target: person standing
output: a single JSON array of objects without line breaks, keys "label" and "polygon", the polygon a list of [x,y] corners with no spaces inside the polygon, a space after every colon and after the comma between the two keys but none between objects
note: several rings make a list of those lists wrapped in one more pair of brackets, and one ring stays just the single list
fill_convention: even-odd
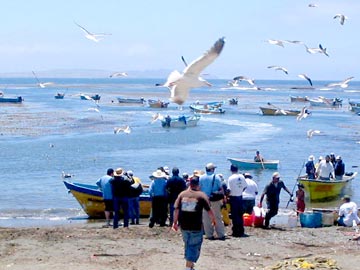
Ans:
[{"label": "person standing", "polygon": [[190,180],[188,189],[180,193],[174,204],[175,209],[174,212],[174,218],[172,226],[173,230],[177,231],[180,225],[184,245],[184,249],[186,264],[186,270],[194,269],[195,264],[199,258],[203,239],[202,221],[203,211],[205,211],[210,218],[212,224],[215,225],[216,223],[215,217],[212,211],[206,194],[200,191],[199,184],[199,176],[193,176]]},{"label": "person standing", "polygon": [[297,183],[298,189],[296,192],[296,201],[297,211],[297,215],[299,215],[299,213],[303,213],[305,210],[305,196],[304,185],[299,183],[298,185]]},{"label": "person standing", "polygon": [[102,192],[102,194],[105,206],[105,212],[104,210],[106,222],[105,226],[110,227],[108,226],[112,226],[111,221],[111,214],[113,211],[113,204],[112,187],[110,181],[113,177],[115,171],[111,168],[109,168],[106,175],[102,176],[99,180],[97,180],[96,184],[100,189]]},{"label": "person standing", "polygon": [[113,197],[114,211],[114,215],[113,228],[116,229],[119,227],[120,209],[123,211],[124,227],[129,227],[129,199],[130,193],[131,183],[128,179],[124,177],[122,167],[115,170],[113,179],[110,180],[112,187]]},{"label": "person standing", "polygon": [[130,225],[135,225],[133,224],[139,225],[140,217],[140,205],[139,198],[141,194],[143,191],[143,189],[140,178],[134,176],[132,171],[127,171],[127,175],[131,184],[129,202],[129,219],[131,220]]},{"label": "person standing", "polygon": [[186,184],[184,180],[179,175],[179,169],[175,166],[172,170],[172,175],[166,183],[166,187],[170,213],[169,214],[169,220],[170,224],[168,225],[172,226],[173,220],[174,205],[175,201],[180,193],[186,189]]},{"label": "person standing", "polygon": [[246,189],[244,190],[242,194],[243,204],[244,213],[251,215],[253,211],[253,207],[255,206],[256,197],[258,193],[258,186],[256,183],[252,178],[253,178],[251,174],[249,173],[244,173],[245,180],[247,185]]},{"label": "person standing", "polygon": [[336,159],[336,161],[334,169],[335,179],[340,180],[342,180],[345,173],[345,165],[343,161],[342,160],[341,156],[337,156]]},{"label": "person standing", "polygon": [[[207,211],[204,211],[203,216],[203,221],[204,231],[207,239],[211,240],[215,240],[214,233],[214,229],[216,233],[219,240],[225,240],[225,228],[224,224],[222,220],[221,208],[223,203],[223,198],[215,201],[211,201],[211,208],[215,216],[216,221],[216,225],[214,226],[209,215]],[[206,173],[200,176],[200,190],[203,191],[210,199],[211,193],[222,193],[224,196],[224,193],[222,189],[222,185],[221,180],[215,173],[216,166],[212,163],[208,163],[205,168]]]},{"label": "person standing", "polygon": [[314,159],[315,159],[313,155],[310,155],[306,164],[305,163],[306,173],[308,177],[308,179],[315,179],[315,170],[316,172],[315,168]]},{"label": "person standing", "polygon": [[244,191],[247,187],[247,184],[244,176],[238,173],[238,167],[231,165],[230,170],[232,174],[228,179],[227,183],[227,187],[229,196],[231,216],[232,222],[232,237],[242,237],[246,236],[244,232],[243,215],[243,202],[242,195]]},{"label": "person standing", "polygon": [[356,225],[360,224],[360,220],[358,216],[358,208],[355,202],[352,202],[350,196],[348,195],[344,195],[342,199],[344,203],[340,206],[338,216],[339,214],[338,223],[339,225],[344,226],[350,227],[353,226],[353,223],[356,223]]},{"label": "person standing", "polygon": [[331,162],[330,161],[330,156],[328,155],[326,155],[325,160],[323,160],[320,162],[316,172],[317,175],[320,180],[330,180],[330,178],[335,178],[334,175],[334,168]]},{"label": "person standing", "polygon": [[149,188],[149,193],[152,200],[152,205],[150,221],[149,226],[150,228],[154,227],[155,223],[159,223],[162,227],[166,225],[167,215],[167,202],[166,185],[167,177],[166,173],[159,169],[152,173],[151,177],[152,181]]},{"label": "person standing", "polygon": [[280,180],[280,175],[278,172],[274,172],[276,173],[273,173],[271,182],[267,185],[266,185],[262,194],[260,198],[259,206],[260,208],[262,207],[262,203],[265,196],[266,194],[267,211],[265,215],[264,228],[269,228],[270,220],[273,217],[277,215],[279,207],[281,189],[283,189],[292,197],[294,196],[293,195],[288,189],[285,185],[283,181]]}]

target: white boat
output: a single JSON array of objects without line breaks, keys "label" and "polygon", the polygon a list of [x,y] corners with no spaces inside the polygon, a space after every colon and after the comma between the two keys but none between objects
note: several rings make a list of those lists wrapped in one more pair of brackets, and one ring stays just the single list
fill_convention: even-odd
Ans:
[{"label": "white boat", "polygon": [[322,97],[314,99],[309,99],[310,105],[310,106],[317,107],[341,107],[342,105],[342,100],[338,98],[331,99],[325,98],[320,98]]},{"label": "white boat", "polygon": [[234,165],[239,168],[244,169],[277,169],[279,164],[279,160],[265,160],[262,162],[257,162],[252,159],[246,159],[230,158],[226,158],[232,163],[230,164]]},{"label": "white boat", "polygon": [[200,120],[200,116],[198,115],[195,115],[191,116],[183,116],[175,117],[173,118],[168,116],[164,118],[161,122],[162,127],[167,128],[181,128],[192,127],[196,126],[199,120]]},{"label": "white boat", "polygon": [[118,102],[122,104],[143,104],[147,101],[145,99],[141,97],[142,98],[131,98],[117,97]]}]

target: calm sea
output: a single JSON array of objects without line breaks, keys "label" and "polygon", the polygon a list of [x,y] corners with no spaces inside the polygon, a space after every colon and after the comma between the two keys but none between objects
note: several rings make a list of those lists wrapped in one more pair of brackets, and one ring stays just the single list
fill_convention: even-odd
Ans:
[{"label": "calm sea", "polygon": [[[177,105],[171,103],[167,109],[153,109],[146,106],[120,106],[116,98],[120,96],[138,98],[167,100],[169,93],[167,89],[154,86],[162,80],[125,78],[115,79],[47,79],[56,83],[50,88],[41,89],[34,85],[33,79],[2,78],[0,83],[6,96],[22,96],[24,101],[22,105],[0,104],[0,167],[3,192],[0,198],[0,226],[13,226],[53,224],[83,220],[86,216],[73,196],[67,192],[61,176],[62,171],[74,175],[70,181],[85,183],[94,183],[110,168],[120,167],[131,170],[145,182],[149,182],[149,175],[160,166],[179,167],[181,172],[191,173],[194,169],[203,169],[208,161],[218,165],[216,172],[228,177],[230,164],[227,157],[252,158],[258,149],[266,159],[280,159],[279,173],[289,189],[293,189],[298,175],[305,172],[302,167],[310,154],[317,157],[332,153],[342,156],[348,172],[358,170],[360,141],[360,117],[348,110],[348,99],[359,100],[360,82],[351,82],[347,89],[325,89],[326,81],[314,81],[315,89],[292,89],[298,87],[307,86],[305,81],[258,81],[259,90],[226,88],[227,80],[208,80],[214,84],[212,88],[193,89],[187,102],[180,111]],[[203,115],[197,127],[182,129],[163,129],[159,122],[150,123],[154,113],[173,116],[191,113],[187,105],[196,101],[224,101],[226,113],[222,115]],[[274,106],[284,109],[301,109],[304,103],[290,103],[289,95],[298,96],[337,98],[343,99],[343,107],[338,109],[324,108],[309,108],[313,115],[301,121],[292,116],[263,116],[258,108],[270,102]],[[273,170],[251,171],[261,191],[270,180]],[[91,95],[100,93],[99,113],[93,110],[96,106],[94,102],[80,99],[79,93]],[[355,178],[349,191],[355,201],[360,203],[360,188]],[[133,131],[129,134],[113,134],[114,127],[129,125]],[[310,129],[318,129],[322,133],[309,139],[305,132]],[[280,206],[285,209],[289,196],[283,191]],[[337,207],[340,201],[314,206],[319,207]],[[53,99],[56,92],[65,92],[65,98],[61,100]],[[239,105],[228,105],[228,98],[239,98]]]}]

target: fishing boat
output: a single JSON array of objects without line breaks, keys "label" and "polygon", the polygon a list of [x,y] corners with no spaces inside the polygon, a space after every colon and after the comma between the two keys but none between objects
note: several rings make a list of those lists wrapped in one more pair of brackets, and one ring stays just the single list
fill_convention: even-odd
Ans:
[{"label": "fishing boat", "polygon": [[91,96],[83,94],[80,94],[80,99],[83,100],[90,100],[99,101],[101,97],[99,94],[98,94]]},{"label": "fishing boat", "polygon": [[313,202],[325,202],[340,199],[344,194],[344,192],[353,179],[357,176],[357,171],[352,173],[348,173],[344,175],[342,180],[326,180],[308,179],[307,176],[301,176],[298,178],[298,182],[304,185],[305,193],[308,199]]},{"label": "fishing boat", "polygon": [[162,100],[157,100],[149,99],[148,101],[149,107],[154,108],[167,108],[169,103],[170,102],[160,101]]},{"label": "fishing boat", "polygon": [[[78,183],[72,183],[67,181],[63,181],[65,186],[78,202],[86,214],[91,218],[103,218],[104,214],[105,205],[102,196],[102,191],[95,185],[86,184]],[[144,189],[143,193],[139,196],[140,206],[140,215],[146,217],[150,215],[151,205],[151,199],[147,189]]]},{"label": "fishing boat", "polygon": [[238,99],[236,98],[232,98],[227,101],[229,101],[229,105],[238,105]]},{"label": "fishing boat", "polygon": [[21,96],[9,98],[9,97],[0,96],[0,103],[22,103],[23,99]]},{"label": "fishing boat", "polygon": [[231,158],[227,158],[231,163],[233,165],[239,168],[244,169],[277,169],[279,164],[279,160],[265,160],[262,162],[256,162],[252,159],[245,159]]},{"label": "fishing boat", "polygon": [[169,116],[166,116],[163,120],[162,118],[161,123],[162,127],[167,128],[181,128],[192,127],[196,126],[199,120],[200,120],[200,116],[198,115],[194,115],[192,116],[181,116],[173,118]]},{"label": "fishing boat", "polygon": [[360,102],[358,101],[353,101],[349,100],[350,110],[354,112],[359,113],[360,111]]},{"label": "fishing boat", "polygon": [[332,108],[341,107],[342,105],[342,100],[338,98],[328,99],[329,98],[318,97],[320,98],[313,99],[309,99],[310,105],[314,107],[334,107]]},{"label": "fishing boat", "polygon": [[299,115],[301,111],[299,110],[286,110],[278,108],[262,107],[260,107],[260,109],[263,115],[280,116],[295,116]]},{"label": "fishing boat", "polygon": [[309,100],[310,99],[306,96],[290,96],[290,101],[293,102],[308,102]]},{"label": "fishing boat", "polygon": [[191,104],[189,107],[193,112],[203,114],[221,114],[225,113],[225,110],[218,105],[202,104]]},{"label": "fishing boat", "polygon": [[139,98],[129,98],[121,97],[117,97],[118,102],[121,104],[144,104],[146,102],[144,98],[143,97]]},{"label": "fishing boat", "polygon": [[56,99],[64,99],[65,93],[58,93],[53,97]]}]

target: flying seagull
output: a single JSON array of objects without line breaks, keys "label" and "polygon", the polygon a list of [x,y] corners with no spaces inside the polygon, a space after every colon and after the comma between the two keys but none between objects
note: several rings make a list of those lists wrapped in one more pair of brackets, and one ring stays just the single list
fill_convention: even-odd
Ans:
[{"label": "flying seagull", "polygon": [[336,83],[330,83],[325,86],[327,87],[337,87],[346,88],[348,87],[348,83],[355,77],[351,76],[353,77],[350,77],[346,79],[343,81]]},{"label": "flying seagull", "polygon": [[277,45],[281,47],[285,47],[284,46],[283,42],[285,41],[280,40],[268,39],[267,42],[273,45]]},{"label": "flying seagull", "polygon": [[343,25],[344,25],[345,20],[349,18],[348,17],[342,14],[337,14],[332,18],[334,19],[338,19],[340,20],[340,24]]},{"label": "flying seagull", "polygon": [[288,70],[283,67],[277,66],[268,66],[267,68],[276,70],[280,70],[284,72],[286,74],[288,74]]},{"label": "flying seagull", "polygon": [[318,7],[318,5],[313,3],[308,4],[308,7],[312,7],[313,8]]},{"label": "flying seagull", "polygon": [[85,34],[85,36],[86,38],[95,42],[99,42],[101,40],[106,36],[110,35],[112,34],[100,33],[97,34],[93,33],[90,32],[82,26],[75,22],[74,22],[77,26],[81,28]]},{"label": "flying seagull", "polygon": [[318,130],[309,129],[307,132],[307,138],[310,139],[313,135],[322,133]]},{"label": "flying seagull", "polygon": [[164,119],[164,116],[159,113],[157,113],[153,115],[151,120],[151,124],[152,124],[158,120],[160,120],[160,121]]},{"label": "flying seagull", "polygon": [[321,53],[329,57],[328,52],[327,54],[327,50],[326,48],[322,48],[324,47],[320,44],[319,43],[319,48],[309,48],[305,43],[304,45],[305,47],[307,52],[311,54],[320,53]]},{"label": "flying seagull", "polygon": [[300,121],[305,118],[309,116],[310,114],[307,109],[306,106],[304,106],[301,111],[298,115],[297,117],[297,121]]},{"label": "flying seagull", "polygon": [[130,126],[125,126],[123,127],[115,127],[114,130],[114,134],[119,134],[117,133],[123,132],[127,134],[131,133],[131,129]]},{"label": "flying seagull", "polygon": [[234,76],[233,81],[237,82],[235,81],[246,81],[251,85],[255,85],[255,83],[254,79],[248,78],[244,76],[236,76],[238,77],[235,77]]},{"label": "flying seagull", "polygon": [[297,76],[306,80],[310,83],[311,86],[313,86],[313,84],[310,78],[305,74],[300,74]]},{"label": "flying seagull", "polygon": [[34,76],[37,81],[38,86],[41,88],[47,88],[45,87],[55,84],[52,82],[43,82],[45,83],[40,82],[40,81],[36,75],[34,71],[32,71],[32,72]]},{"label": "flying seagull", "polygon": [[116,77],[126,77],[129,75],[125,72],[116,72],[112,73],[109,77],[111,78]]},{"label": "flying seagull", "polygon": [[182,105],[187,99],[191,88],[206,86],[211,86],[211,84],[199,76],[201,72],[217,58],[220,54],[223,48],[225,43],[224,37],[217,40],[213,46],[201,56],[192,62],[183,70],[182,74],[176,70],[171,73],[168,77],[166,82],[164,85],[165,87],[169,87],[171,95],[170,100],[175,103]]}]

